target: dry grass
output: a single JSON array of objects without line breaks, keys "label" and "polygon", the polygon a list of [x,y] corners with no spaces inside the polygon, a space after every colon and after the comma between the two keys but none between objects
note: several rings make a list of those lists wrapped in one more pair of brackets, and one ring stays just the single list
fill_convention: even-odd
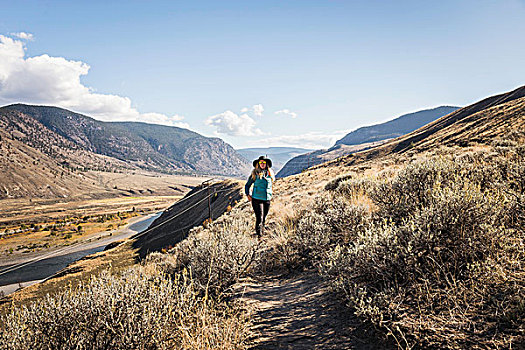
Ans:
[{"label": "dry grass", "polygon": [[168,277],[162,273],[162,268],[151,261],[144,265],[134,267],[121,274],[111,274],[106,271],[75,287],[51,297],[49,296],[26,306],[13,308],[7,315],[1,318],[0,339],[0,348],[5,349],[218,349],[244,349],[247,336],[247,325],[245,313],[233,304],[218,303],[209,298],[202,298],[191,275],[187,271]]},{"label": "dry grass", "polygon": [[137,263],[137,254],[132,248],[130,242],[128,242],[110,250],[97,253],[83,259],[77,261],[70,265],[60,273],[60,276],[56,276],[44,282],[35,284],[9,295],[4,299],[1,300],[0,309],[0,314],[5,314],[10,307],[19,307],[23,305],[28,305],[41,299],[48,295],[53,296],[71,288],[74,288],[81,283],[85,283],[91,278],[105,271],[119,274]]},{"label": "dry grass", "polygon": [[525,152],[522,144],[514,142],[490,152],[482,152],[437,158],[410,164],[394,176],[376,180],[364,186],[354,180],[340,181],[337,185],[329,186],[329,190],[352,201],[353,196],[348,194],[356,191],[360,197],[363,187],[375,205],[371,221],[363,232],[356,226],[350,231],[359,233],[349,242],[340,241],[334,247],[327,249],[328,259],[314,260],[322,273],[355,310],[356,314],[392,336],[401,348],[496,348],[523,345],[523,330],[525,319],[525,264],[523,220],[524,168]]}]

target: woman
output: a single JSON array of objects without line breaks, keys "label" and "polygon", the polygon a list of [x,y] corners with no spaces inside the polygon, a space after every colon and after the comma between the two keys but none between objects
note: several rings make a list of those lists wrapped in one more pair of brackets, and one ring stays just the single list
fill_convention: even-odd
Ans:
[{"label": "woman", "polygon": [[[272,196],[272,185],[275,180],[275,176],[273,170],[271,169],[272,161],[264,156],[260,156],[259,158],[253,161],[254,168],[245,185],[245,193],[247,196],[248,200],[252,202],[252,206],[256,217],[256,224],[255,229],[257,237],[261,237],[264,230],[264,225],[266,216],[268,213]],[[253,183],[253,188],[252,195],[250,195],[250,188]]]}]

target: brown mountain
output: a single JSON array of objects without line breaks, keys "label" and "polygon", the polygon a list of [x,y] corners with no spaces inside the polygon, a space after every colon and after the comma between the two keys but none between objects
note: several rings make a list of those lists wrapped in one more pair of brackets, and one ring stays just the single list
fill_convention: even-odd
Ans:
[{"label": "brown mountain", "polygon": [[107,191],[85,171],[92,170],[111,172],[120,172],[132,170],[143,170],[175,174],[211,174],[235,176],[243,176],[250,171],[248,162],[229,145],[219,138],[208,138],[186,129],[151,124],[126,122],[112,123],[102,122],[86,116],[56,107],[32,106],[18,104],[0,108],[0,148],[2,152],[0,159],[0,198],[14,198],[26,196],[49,197],[62,197],[72,193],[98,191]]},{"label": "brown mountain", "polygon": [[90,180],[90,175],[79,170],[89,169],[106,171],[123,170],[136,168],[114,158],[96,154],[81,148],[73,142],[50,130],[41,123],[28,115],[15,111],[0,111],[0,198],[15,198],[28,196],[35,197],[64,197],[74,193],[85,193],[104,190]]},{"label": "brown mountain", "polygon": [[[0,108],[0,114],[12,112],[17,112],[33,118],[52,131],[73,143],[75,148],[87,150],[97,154],[109,156],[147,170],[170,173],[186,173],[215,174],[235,176],[243,175],[249,171],[249,163],[228,144],[218,138],[209,138],[192,131],[182,128],[135,122],[103,122],[84,115],[55,107],[33,106],[17,104]],[[66,148],[72,147],[71,142]]]}]

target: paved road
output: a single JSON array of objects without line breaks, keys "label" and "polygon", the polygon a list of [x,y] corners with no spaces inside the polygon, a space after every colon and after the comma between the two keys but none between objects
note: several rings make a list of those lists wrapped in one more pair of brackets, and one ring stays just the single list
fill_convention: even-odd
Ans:
[{"label": "paved road", "polygon": [[[108,236],[109,232],[103,232],[101,239],[92,238],[90,242],[66,249],[63,254],[58,253],[57,255],[37,261],[10,272],[0,275],[0,291],[6,295],[12,293],[21,286],[25,287],[29,285],[40,281],[56,273],[75,261],[94,253],[102,251],[109,243],[131,237],[133,235],[146,229],[161,213],[158,213],[132,219],[130,224],[118,230],[113,231],[112,236]],[[11,261],[7,264],[0,264],[0,271],[16,264],[23,263],[35,258],[34,255]],[[41,256],[51,253],[52,251],[39,252]]]}]

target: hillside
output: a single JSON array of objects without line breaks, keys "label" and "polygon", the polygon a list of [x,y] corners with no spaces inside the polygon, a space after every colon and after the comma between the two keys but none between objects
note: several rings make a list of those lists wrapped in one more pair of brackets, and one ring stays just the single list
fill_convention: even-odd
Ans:
[{"label": "hillside", "polygon": [[80,149],[115,158],[137,167],[148,170],[164,172],[221,174],[238,176],[246,174],[249,168],[247,162],[229,145],[217,138],[208,138],[189,130],[180,128],[142,123],[122,122],[104,122],[96,120],[87,116],[56,107],[34,106],[17,104],[0,108],[0,113],[11,117],[14,112],[34,119],[54,133],[69,141],[55,146],[67,149]]},{"label": "hillside", "polygon": [[38,121],[24,114],[14,111],[0,110],[0,179],[0,198],[16,198],[28,196],[35,197],[66,197],[76,193],[105,192],[105,189],[98,185],[94,177],[84,172],[84,170],[115,171],[123,171],[135,168],[122,161],[107,156],[99,155],[79,147],[75,143],[48,129]]},{"label": "hillside", "polygon": [[132,122],[114,122],[113,124],[129,131],[132,135],[136,135],[147,142],[149,146],[159,154],[182,169],[192,172],[237,176],[242,176],[248,173],[250,168],[248,162],[228,144],[219,138],[213,138],[205,137],[192,131],[180,128],[151,124]]},{"label": "hillside", "polygon": [[495,138],[504,137],[512,130],[522,130],[525,125],[525,85],[510,92],[492,96],[460,109],[408,134],[370,150],[342,157],[322,165],[322,167],[330,167],[342,164],[350,165],[387,156],[406,153],[413,154],[431,150],[437,146],[460,147],[490,144]]},{"label": "hillside", "polygon": [[203,183],[187,193],[183,200],[174,204],[164,211],[161,216],[154,221],[150,226],[146,234],[140,234],[133,242],[132,246],[138,249],[138,253],[141,258],[152,252],[159,251],[164,248],[171,247],[183,240],[192,228],[201,224],[215,220],[233,207],[243,197],[242,186],[239,182],[225,180],[225,181],[210,183]]},{"label": "hillside", "polygon": [[425,110],[403,115],[387,122],[370,126],[359,128],[349,133],[336,142],[334,146],[328,149],[319,150],[298,156],[289,160],[277,175],[277,177],[284,177],[296,174],[309,167],[317,165],[344,155],[362,151],[381,144],[389,140],[400,136],[417,129],[437,119],[458,109],[460,107],[444,106]]}]

